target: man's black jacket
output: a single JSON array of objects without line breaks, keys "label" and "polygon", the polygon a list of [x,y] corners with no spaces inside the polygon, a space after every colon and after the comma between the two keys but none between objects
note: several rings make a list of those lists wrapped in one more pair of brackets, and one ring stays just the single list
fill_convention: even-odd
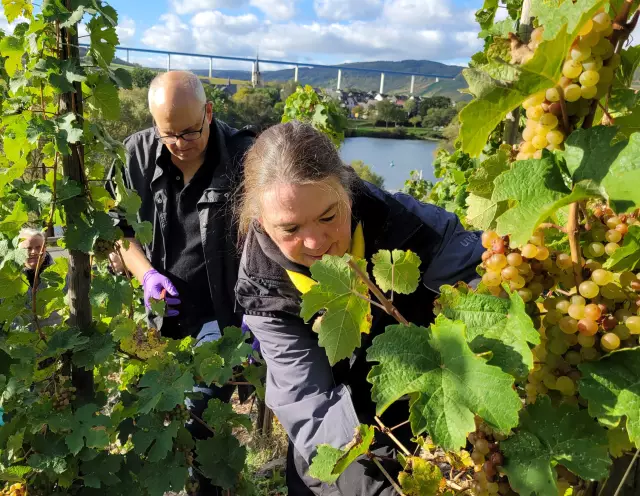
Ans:
[{"label": "man's black jacket", "polygon": [[[234,289],[237,278],[239,255],[236,245],[237,235],[234,225],[231,199],[240,181],[244,155],[253,142],[256,133],[248,129],[237,130],[220,121],[214,120],[211,126],[211,135],[208,147],[215,146],[215,150],[208,149],[208,157],[213,157],[213,163],[217,164],[210,184],[197,203],[200,223],[200,229],[211,296],[214,303],[213,313],[222,329],[231,325],[240,325],[242,316],[234,311],[235,303]],[[146,255],[153,267],[160,271],[166,269],[169,230],[168,221],[168,173],[157,163],[164,145],[155,137],[154,129],[150,128],[134,134],[124,141],[127,153],[123,177],[126,187],[134,190],[140,195],[142,202],[138,217],[140,222],[147,221],[153,225],[153,241],[144,247]],[[122,215],[113,214],[118,216],[117,223],[128,238],[134,238],[134,232]],[[162,318],[150,315],[151,323],[158,328],[162,329]],[[109,174],[110,183],[114,178],[118,164],[114,164]],[[110,184],[111,191],[115,191],[115,185]]]}]

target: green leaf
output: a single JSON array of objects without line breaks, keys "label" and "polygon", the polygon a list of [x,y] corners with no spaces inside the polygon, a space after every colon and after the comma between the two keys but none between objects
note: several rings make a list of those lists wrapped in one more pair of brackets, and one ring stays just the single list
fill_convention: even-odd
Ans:
[{"label": "green leaf", "polygon": [[496,430],[505,433],[517,425],[521,403],[513,387],[514,379],[497,367],[489,365],[481,358],[476,356],[466,343],[465,326],[462,322],[453,322],[439,315],[435,323],[428,329],[416,326],[388,326],[384,334],[375,338],[372,345],[367,351],[367,360],[380,362],[370,370],[368,381],[373,384],[372,398],[377,405],[377,412],[379,416],[393,403],[406,394],[411,394],[410,417],[412,430],[415,436],[428,431],[434,442],[447,450],[456,450],[465,445],[467,434],[475,429],[474,414],[478,415]]},{"label": "green leaf", "polygon": [[115,27],[106,23],[104,17],[94,17],[87,24],[87,30],[89,31],[90,41],[89,55],[93,57],[100,66],[107,68],[111,63],[115,55],[115,48],[119,43],[118,37]]},{"label": "green leaf", "polygon": [[228,327],[224,329],[222,337],[216,341],[206,342],[194,349],[194,365],[202,379],[207,384],[215,383],[222,385],[228,381],[233,375],[233,367],[244,362],[251,353],[251,346],[244,342],[246,338],[242,333],[242,330],[236,327]]},{"label": "green leaf", "polygon": [[49,424],[54,432],[63,431],[72,431],[65,437],[65,442],[70,451],[73,455],[77,455],[85,446],[88,448],[105,448],[109,443],[109,438],[106,429],[109,425],[109,418],[98,413],[98,407],[94,404],[87,404],[77,409],[72,418],[56,417],[50,418]]},{"label": "green leaf", "polygon": [[8,265],[0,269],[0,299],[11,298],[16,296],[25,294],[28,288],[24,281],[20,272]]},{"label": "green leaf", "polygon": [[108,316],[115,317],[123,312],[123,307],[127,307],[132,303],[133,297],[133,292],[130,284],[127,279],[120,277],[115,277],[109,273],[102,275],[96,275],[92,280],[92,285],[90,291],[90,297],[92,305],[100,308],[101,312]]},{"label": "green leaf", "polygon": [[586,130],[578,129],[570,135],[565,143],[564,157],[575,186],[583,189],[591,194],[600,196],[609,202],[616,212],[621,213],[634,209],[640,202],[640,193],[634,186],[640,179],[640,164],[637,158],[640,153],[640,133],[631,135],[629,141],[618,142],[612,146],[611,142],[616,137],[617,131],[616,127],[602,126],[597,126]]},{"label": "green leaf", "polygon": [[93,370],[93,368],[107,361],[114,351],[115,345],[109,334],[104,334],[94,333],[87,344],[76,349],[73,355],[73,363],[78,367],[84,368],[88,370]]},{"label": "green leaf", "polygon": [[238,477],[244,466],[246,455],[246,448],[240,445],[239,441],[232,435],[227,433],[220,433],[207,440],[196,440],[196,447],[197,460],[202,473],[210,479],[212,483],[225,489],[232,489],[238,481]]},{"label": "green leaf", "polygon": [[176,437],[181,426],[179,422],[172,422],[165,426],[164,419],[157,416],[153,416],[145,415],[135,423],[138,429],[132,437],[135,452],[142,456],[149,451],[147,456],[149,462],[155,463],[164,459],[173,449],[173,442]]},{"label": "green leaf", "polygon": [[461,320],[466,326],[466,337],[472,350],[476,353],[492,352],[492,357],[488,363],[499,367],[504,371],[516,377],[525,377],[533,367],[533,356],[529,346],[540,344],[540,335],[526,311],[524,302],[517,292],[511,292],[508,299],[477,293],[465,287],[457,288],[445,285],[441,287],[441,293],[438,300],[443,315],[452,320]]},{"label": "green leaf", "polygon": [[15,76],[18,71],[22,69],[22,58],[24,54],[24,44],[23,39],[13,36],[6,36],[0,40],[0,53],[2,53],[2,57],[6,57],[4,61],[4,67],[10,77]]},{"label": "green leaf", "polygon": [[493,25],[496,12],[498,8],[499,4],[498,0],[484,0],[482,8],[475,12],[475,19],[480,25],[483,30],[487,29]]},{"label": "green leaf", "polygon": [[589,412],[592,416],[600,418],[604,417],[615,418],[626,416],[627,420],[626,427],[631,441],[640,449],[640,348],[634,348],[615,351],[595,362],[585,362],[578,367],[583,374],[579,384],[580,395],[588,401]]},{"label": "green leaf", "polygon": [[616,72],[616,77],[615,86],[623,88],[631,88],[636,70],[640,64],[640,46],[635,45],[620,51],[621,62]]},{"label": "green leaf", "polygon": [[162,460],[162,470],[158,470],[158,464],[152,463],[144,464],[137,475],[142,486],[148,490],[149,496],[163,496],[166,491],[172,490],[175,492],[181,492],[189,475],[184,454],[177,452]]},{"label": "green leaf", "polygon": [[13,465],[15,466],[10,466],[0,471],[0,481],[5,481],[11,483],[23,482],[26,480],[26,476],[30,474],[33,470],[33,468],[28,466]]},{"label": "green leaf", "polygon": [[508,208],[508,201],[495,201],[470,193],[466,199],[467,208],[466,217],[466,222],[472,227],[481,230],[491,230],[495,229],[496,223],[496,219],[504,213]]},{"label": "green leaf", "polygon": [[314,478],[326,483],[333,484],[338,478],[340,474],[334,474],[333,471],[337,462],[344,454],[342,450],[333,447],[327,444],[318,445],[317,454],[313,459],[309,471],[309,475]]},{"label": "green leaf", "polygon": [[603,264],[603,268],[617,272],[628,270],[630,271],[634,270],[640,262],[640,226],[632,225],[624,237],[621,247],[612,254]]},{"label": "green leaf", "polygon": [[120,105],[117,87],[106,77],[101,77],[95,85],[91,86],[91,95],[85,99],[88,106],[99,112],[104,119],[111,120],[118,120],[120,117]]},{"label": "green leaf", "polygon": [[[479,68],[464,69],[463,74],[469,85],[469,90],[476,98],[465,107],[459,115],[461,124],[460,137],[463,150],[472,156],[478,156],[482,151],[490,135],[508,113],[516,108],[529,96],[556,85],[561,76],[565,56],[583,24],[604,4],[604,0],[579,0],[573,8],[568,26],[563,8],[549,4],[546,14],[549,18],[559,14],[558,21],[553,23],[552,30],[559,24],[559,29],[553,38],[542,42],[536,50],[532,58],[524,64],[516,66],[497,60]],[[544,36],[548,36],[546,23]]]},{"label": "green leaf", "polygon": [[21,198],[13,205],[9,214],[0,220],[0,230],[9,235],[17,234],[20,230],[29,220],[28,212],[26,206]]},{"label": "green leaf", "polygon": [[607,477],[611,461],[608,455],[606,430],[593,420],[585,410],[581,410],[576,406],[564,403],[554,408],[548,396],[539,396],[535,404],[528,406],[521,416],[521,422],[517,433],[512,437],[500,443],[505,458],[504,471],[508,476],[511,487],[521,496],[557,496],[555,463],[559,463],[580,477],[587,480],[600,480]]},{"label": "green leaf", "polygon": [[257,366],[251,365],[244,368],[243,373],[244,378],[255,387],[257,397],[264,401],[265,397],[266,389],[264,381],[266,374],[267,370],[265,365]]},{"label": "green leaf", "polygon": [[379,288],[384,292],[391,291],[401,294],[411,294],[418,288],[420,273],[419,267],[421,262],[420,258],[414,253],[410,251],[394,250],[392,254],[389,250],[381,250],[372,257],[373,269],[373,274]]},{"label": "green leaf", "polygon": [[152,370],[146,373],[141,379],[139,385],[141,389],[139,394],[140,404],[139,412],[145,414],[155,410],[160,412],[173,410],[176,406],[184,403],[185,391],[191,390],[195,384],[193,378],[189,370],[182,373],[177,365],[172,364],[159,370]]},{"label": "green leaf", "polygon": [[27,18],[31,18],[33,11],[33,7],[30,0],[2,0],[2,4],[4,8],[4,13],[7,19],[7,23],[13,23],[18,17],[23,16]]},{"label": "green leaf", "polygon": [[629,437],[626,427],[626,422],[621,422],[617,427],[607,429],[607,433],[609,445],[609,453],[615,458],[620,457],[633,450],[634,446]]},{"label": "green leaf", "polygon": [[543,37],[544,40],[551,40],[557,37],[565,26],[570,33],[577,33],[588,19],[592,17],[598,9],[605,5],[604,0],[578,0],[574,2],[565,1],[551,2],[543,0],[532,0],[531,5],[531,17],[538,17],[538,24],[544,26]]},{"label": "green leaf", "polygon": [[615,120],[616,125],[622,134],[623,134],[629,138],[632,134],[640,132],[640,105],[636,105],[638,106],[633,107],[628,114],[616,117]]},{"label": "green leaf", "polygon": [[364,425],[359,425],[355,430],[354,438],[343,450],[343,454],[337,462],[333,470],[333,473],[340,474],[346,470],[348,466],[361,456],[369,452],[371,445],[374,441],[375,431],[372,426]]},{"label": "green leaf", "polygon": [[[314,263],[311,268],[312,278],[318,282],[302,297],[301,316],[307,322],[322,310],[326,308],[326,313],[322,316],[317,328],[320,346],[324,347],[330,364],[333,365],[342,359],[349,357],[361,343],[361,333],[369,333],[371,326],[371,313],[370,304],[357,295],[368,296],[368,289],[366,285],[347,264],[350,258],[348,254],[341,258],[335,256],[325,255],[322,260]],[[366,272],[366,260],[356,260],[362,270]]]},{"label": "green leaf", "polygon": [[252,427],[251,419],[248,416],[236,413],[230,403],[225,403],[215,398],[208,400],[206,409],[202,415],[202,419],[212,428],[218,433],[223,432],[231,434],[231,429],[235,427],[243,427],[250,431]]},{"label": "green leaf", "polygon": [[483,161],[479,166],[472,170],[471,174],[468,180],[467,189],[468,192],[483,198],[491,199],[494,188],[494,180],[500,175],[509,169],[510,150],[500,146],[496,154]]},{"label": "green leaf", "polygon": [[71,113],[67,113],[57,118],[55,122],[58,129],[58,135],[56,139],[64,140],[68,143],[77,143],[81,140],[83,131],[82,128],[77,128],[72,125],[77,122],[75,115]]},{"label": "green leaf", "polygon": [[114,455],[101,452],[98,456],[88,461],[81,462],[81,469],[85,486],[99,489],[104,486],[111,486],[121,482],[117,475],[124,459],[123,455]]},{"label": "green leaf", "polygon": [[153,240],[153,228],[152,224],[148,221],[144,221],[142,222],[136,222],[132,224],[135,232],[135,238],[143,245],[151,243]]},{"label": "green leaf", "polygon": [[492,201],[517,201],[516,205],[497,218],[497,232],[502,235],[509,234],[513,245],[520,246],[527,242],[538,225],[554,215],[560,208],[573,202],[582,200],[591,197],[588,193],[581,189],[571,191],[564,182],[561,171],[554,156],[549,153],[544,153],[543,158],[539,160],[534,159],[518,161],[513,168],[497,177],[494,183],[495,187],[492,197]]},{"label": "green leaf", "polygon": [[398,481],[406,496],[430,496],[439,494],[444,482],[442,472],[438,466],[420,457],[408,457],[405,468],[398,476]]}]

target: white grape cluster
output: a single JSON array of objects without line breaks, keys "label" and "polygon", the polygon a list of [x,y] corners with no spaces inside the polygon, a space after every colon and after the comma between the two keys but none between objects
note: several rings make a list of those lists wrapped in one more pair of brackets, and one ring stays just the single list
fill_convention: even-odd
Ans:
[{"label": "white grape cluster", "polygon": [[[543,149],[553,150],[562,149],[564,141],[570,129],[566,129],[563,120],[562,100],[563,98],[570,126],[589,114],[593,100],[603,98],[613,80],[615,69],[620,65],[620,55],[615,53],[614,47],[608,38],[613,34],[612,20],[608,13],[600,11],[584,25],[572,46],[563,65],[562,76],[557,86],[533,95],[523,102],[523,107],[526,111],[527,122],[522,134],[523,141],[519,145],[516,160],[524,160],[532,158],[541,158]],[[544,27],[538,27],[533,31],[531,45],[534,49],[542,40]]]}]

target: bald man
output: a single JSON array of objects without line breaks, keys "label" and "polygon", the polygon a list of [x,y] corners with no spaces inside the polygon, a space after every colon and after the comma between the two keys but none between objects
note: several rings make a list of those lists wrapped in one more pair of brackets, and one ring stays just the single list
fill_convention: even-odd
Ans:
[{"label": "bald man", "polygon": [[[178,339],[191,335],[200,342],[219,338],[224,327],[241,324],[241,315],[235,312],[234,288],[238,272],[238,252],[230,202],[232,193],[238,184],[244,154],[253,142],[254,133],[246,129],[238,131],[215,119],[199,78],[190,72],[172,71],[157,76],[149,88],[149,106],[154,122],[154,127],[136,133],[125,140],[127,159],[124,170],[125,185],[137,191],[142,200],[138,221],[149,221],[153,227],[153,241],[143,248],[134,240],[134,232],[122,216],[117,220],[130,243],[128,249],[122,248],[123,259],[127,267],[142,284],[150,322],[165,336]],[[195,389],[204,396],[187,404],[200,417],[210,397],[228,400],[232,391],[223,391],[203,385]],[[166,289],[167,315],[163,318],[152,314],[149,304],[150,297],[159,299]],[[201,496],[223,494],[199,476]],[[211,434],[199,424],[192,424],[187,426],[194,437],[201,440]],[[112,179],[116,173],[115,164],[110,174]]]}]

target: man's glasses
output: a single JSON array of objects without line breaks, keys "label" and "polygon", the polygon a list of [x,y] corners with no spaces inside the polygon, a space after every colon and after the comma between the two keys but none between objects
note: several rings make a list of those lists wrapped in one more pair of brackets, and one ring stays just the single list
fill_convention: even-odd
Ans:
[{"label": "man's glasses", "polygon": [[155,126],[155,135],[162,143],[167,144],[173,144],[177,143],[178,139],[182,139],[185,141],[190,142],[198,140],[201,136],[204,128],[204,123],[206,116],[206,106],[202,121],[202,124],[199,130],[194,131],[190,131],[176,135],[171,135],[161,136],[158,130]]}]

